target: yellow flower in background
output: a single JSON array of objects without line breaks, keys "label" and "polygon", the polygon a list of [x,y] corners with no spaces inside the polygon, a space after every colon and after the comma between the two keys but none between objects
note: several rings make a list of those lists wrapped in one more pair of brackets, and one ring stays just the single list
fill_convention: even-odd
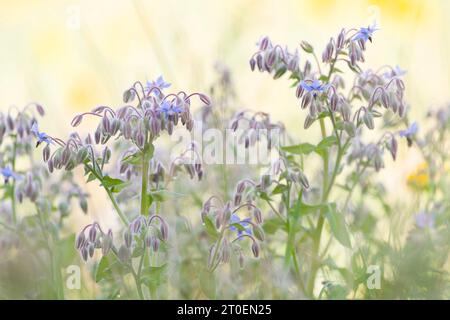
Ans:
[{"label": "yellow flower in background", "polygon": [[83,71],[77,74],[71,82],[64,98],[65,103],[70,109],[78,111],[84,111],[89,109],[98,104],[99,101],[108,101],[108,94],[106,91],[105,85],[100,80],[95,72]]},{"label": "yellow flower in background", "polygon": [[415,170],[410,174],[408,175],[407,179],[407,183],[410,187],[418,189],[423,189],[427,188],[429,184],[428,165],[426,162],[422,162],[424,163],[419,164]]}]

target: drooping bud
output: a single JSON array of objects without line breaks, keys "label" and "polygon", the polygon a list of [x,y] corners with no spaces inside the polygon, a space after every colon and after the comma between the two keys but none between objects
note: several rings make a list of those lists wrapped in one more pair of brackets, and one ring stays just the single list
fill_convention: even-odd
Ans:
[{"label": "drooping bud", "polygon": [[124,241],[127,248],[130,248],[132,243],[132,239],[133,237],[129,229],[127,229],[124,233],[123,238],[124,236]]},{"label": "drooping bud", "polygon": [[308,53],[312,53],[314,50],[311,44],[310,44],[306,41],[301,41],[300,45],[303,50]]},{"label": "drooping bud", "polygon": [[112,247],[113,241],[113,235],[111,229],[109,229],[107,235],[103,238],[102,245],[102,255],[104,256],[108,255]]},{"label": "drooping bud", "polygon": [[82,232],[77,236],[76,241],[76,249],[78,249],[78,250],[83,247],[84,244],[86,239],[85,236],[84,232]]},{"label": "drooping bud", "polygon": [[254,209],[253,207],[253,214],[257,223],[260,224],[263,222],[261,211],[259,208],[255,207]]},{"label": "drooping bud", "polygon": [[121,262],[126,263],[128,262],[131,257],[131,253],[129,248],[123,245],[119,248],[118,256]]},{"label": "drooping bud", "polygon": [[374,128],[374,121],[372,113],[370,111],[366,111],[363,117],[363,120],[366,126],[371,130],[375,129]]},{"label": "drooping bud", "polygon": [[265,236],[263,229],[262,230],[261,226],[255,224],[255,225],[252,226],[252,230],[253,234],[256,238],[257,239],[264,242]]},{"label": "drooping bud", "polygon": [[252,252],[255,258],[259,258],[260,248],[257,242],[255,241],[253,241],[251,249],[252,249]]},{"label": "drooping bud", "polygon": [[47,162],[50,156],[50,146],[47,144],[43,149],[43,158],[44,162]]},{"label": "drooping bud", "polygon": [[89,230],[89,238],[90,242],[95,242],[96,240],[97,233],[97,229],[95,225],[92,225]]},{"label": "drooping bud", "polygon": [[160,220],[160,230],[162,238],[162,240],[167,241],[168,239],[168,235],[169,231],[167,223],[163,220]]}]

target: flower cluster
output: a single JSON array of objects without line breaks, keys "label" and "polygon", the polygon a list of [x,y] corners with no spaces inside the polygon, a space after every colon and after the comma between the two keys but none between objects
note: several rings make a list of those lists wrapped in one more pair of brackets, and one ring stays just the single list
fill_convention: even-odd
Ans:
[{"label": "flower cluster", "polygon": [[276,123],[272,121],[269,114],[264,112],[252,112],[244,110],[236,113],[230,121],[230,128],[233,132],[237,132],[240,129],[239,143],[244,143],[246,149],[253,146],[263,138],[264,136],[267,142],[267,149],[271,149],[274,142],[273,139],[279,139],[284,132],[284,125],[279,122]]},{"label": "flower cluster", "polygon": [[[208,232],[217,238],[216,242],[210,247],[208,263],[208,267],[212,270],[216,269],[219,264],[229,262],[232,254],[236,256],[242,268],[244,264],[244,254],[240,240],[247,238],[251,240],[251,252],[256,259],[260,254],[260,242],[265,240],[265,235],[262,226],[263,220],[261,210],[253,201],[254,197],[252,194],[256,185],[253,181],[247,179],[238,182],[233,199],[224,203],[219,197],[213,196],[204,202],[201,214],[202,220],[206,227]],[[248,213],[247,218],[241,218],[239,213],[245,209]],[[246,200],[242,202],[244,196]]]},{"label": "flower cluster", "polygon": [[78,235],[76,239],[76,248],[79,252],[83,260],[86,261],[94,255],[96,249],[101,249],[102,256],[107,256],[111,251],[124,265],[131,265],[131,258],[140,257],[145,254],[146,249],[156,253],[159,249],[162,242],[168,241],[168,226],[164,219],[158,215],[153,215],[147,218],[140,216],[136,217],[123,232],[123,243],[117,248],[114,244],[113,233],[110,228],[105,234],[99,224],[95,222],[84,227]]}]

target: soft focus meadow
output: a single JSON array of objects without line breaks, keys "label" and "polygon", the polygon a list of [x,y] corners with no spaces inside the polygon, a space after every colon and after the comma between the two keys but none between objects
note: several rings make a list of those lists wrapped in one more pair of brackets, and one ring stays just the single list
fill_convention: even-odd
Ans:
[{"label": "soft focus meadow", "polygon": [[[448,299],[450,295],[450,189],[448,149],[450,138],[450,28],[447,21],[450,5],[447,0],[352,1],[348,0],[294,1],[49,1],[1,1],[0,20],[0,214],[0,299]],[[229,147],[224,139],[230,134],[237,143]],[[228,157],[245,157],[243,162],[227,161]]]}]

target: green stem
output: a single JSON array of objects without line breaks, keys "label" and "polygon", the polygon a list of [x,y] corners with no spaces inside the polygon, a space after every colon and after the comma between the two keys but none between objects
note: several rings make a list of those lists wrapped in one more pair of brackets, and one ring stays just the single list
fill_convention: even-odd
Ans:
[{"label": "green stem", "polygon": [[149,165],[151,157],[150,147],[150,144],[146,144],[143,151],[142,160],[142,169],[141,192],[141,215],[148,216],[149,212],[149,208],[147,191],[148,187]]},{"label": "green stem", "polygon": [[95,171],[90,165],[86,164],[85,165],[90,171],[101,183],[101,184],[107,193],[107,194],[115,209],[123,223],[127,226],[129,225],[129,222],[127,218],[123,213],[121,210],[110,189],[105,186],[104,186],[102,177],[98,174]]},{"label": "green stem", "polygon": [[[11,196],[12,212],[12,221],[15,226],[17,223],[16,201],[15,194],[15,179],[13,179],[12,186]],[[14,138],[12,154],[12,171],[15,172],[16,168],[16,161],[17,143],[17,139],[15,136]]]},{"label": "green stem", "polygon": [[[320,266],[320,262],[318,258],[320,246],[320,242],[325,218],[324,219],[325,209],[320,209],[318,221],[313,236],[313,244],[311,269],[310,274],[307,285],[307,293],[310,297],[314,297],[314,286],[317,273]],[[329,163],[328,150],[326,150],[323,155],[323,174],[322,197],[322,204],[325,204],[329,195],[328,178]],[[327,134],[326,133],[325,123],[323,118],[320,118],[320,125],[322,138],[326,138]]]},{"label": "green stem", "polygon": [[217,239],[217,244],[215,248],[213,258],[212,257],[210,272],[214,272],[215,270],[219,264],[220,263],[216,263],[216,261],[220,247],[221,244],[225,233],[226,228],[223,225],[220,233],[218,241]]},{"label": "green stem", "polygon": [[[63,300],[64,298],[64,288],[61,275],[61,271],[59,265],[59,258],[56,251],[54,253],[50,244],[50,239],[48,236],[47,227],[46,229],[47,221],[47,216],[42,213],[37,204],[35,206],[39,220],[39,225],[41,229],[43,237],[46,243],[46,248],[49,254],[51,271],[51,276],[55,285],[57,297],[58,299]],[[53,242],[56,242],[57,239],[53,239]]]}]

